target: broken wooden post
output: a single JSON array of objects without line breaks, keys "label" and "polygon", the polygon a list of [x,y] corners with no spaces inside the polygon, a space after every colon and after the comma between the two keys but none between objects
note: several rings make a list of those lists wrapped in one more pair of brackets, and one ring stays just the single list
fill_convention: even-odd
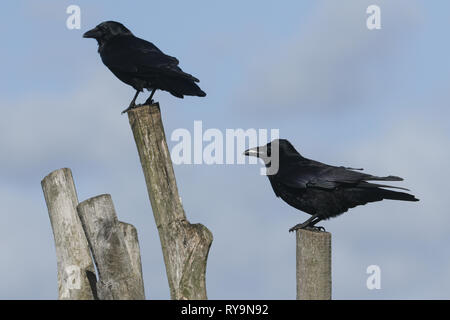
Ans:
[{"label": "broken wooden post", "polygon": [[172,299],[207,299],[205,277],[208,253],[213,239],[212,233],[202,224],[190,224],[187,220],[178,192],[172,163],[167,145],[160,111],[159,104],[153,104],[139,107],[128,111],[129,120],[137,147],[157,228],[159,233],[170,290]]},{"label": "broken wooden post", "polygon": [[297,300],[331,300],[331,233],[325,232],[302,229],[296,230],[296,266],[297,288]]},{"label": "broken wooden post", "polygon": [[78,204],[78,200],[71,170],[67,168],[63,168],[52,172],[43,179],[41,183],[47,206],[53,232],[55,244],[57,261],[58,289],[58,298],[70,300],[87,300],[96,298],[96,279],[94,266],[91,257],[88,245],[76,208]]},{"label": "broken wooden post", "polygon": [[140,249],[138,238],[137,229],[132,225],[124,222],[118,221],[123,234],[126,246],[131,262],[131,266],[133,270],[133,274],[134,274],[138,283],[138,287],[140,287],[142,291],[141,293],[143,297],[145,297],[143,277],[141,258]]},{"label": "broken wooden post", "polygon": [[97,288],[99,299],[106,300],[140,300],[145,299],[142,278],[142,273],[137,273],[132,263],[121,227],[117,218],[113,203],[110,195],[107,194],[94,197],[82,202],[78,205],[77,209],[97,267],[99,278],[97,284]]}]

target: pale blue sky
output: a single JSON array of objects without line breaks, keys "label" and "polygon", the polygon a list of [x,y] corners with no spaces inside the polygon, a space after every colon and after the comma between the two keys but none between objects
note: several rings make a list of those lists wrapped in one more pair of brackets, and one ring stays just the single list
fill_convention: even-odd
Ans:
[{"label": "pale blue sky", "polygon": [[[447,200],[450,126],[449,121],[450,46],[448,39],[450,2],[415,0],[373,0],[318,0],[277,2],[245,1],[136,1],[132,3],[105,1],[12,1],[2,4],[2,34],[0,100],[3,110],[0,127],[0,211],[4,222],[0,225],[0,251],[4,260],[0,265],[0,299],[53,299],[57,297],[56,262],[52,234],[40,182],[46,174],[61,167],[72,168],[80,201],[102,193],[111,193],[120,219],[135,225],[139,232],[147,299],[167,299],[169,295],[160,246],[137,153],[126,116],[119,115],[133,97],[133,90],[116,79],[101,62],[95,41],[82,38],[82,33],[104,20],[121,21],[138,36],[153,42],[163,51],[178,58],[183,69],[199,78],[207,97],[178,99],[159,91],[155,97],[160,102],[167,136],[178,127],[192,130],[194,120],[203,120],[203,128],[279,128],[280,136],[290,140],[304,156],[331,164],[364,167],[367,172],[379,175],[395,174],[406,178],[400,186],[408,187],[421,201],[417,203],[387,201],[353,209],[341,217],[322,223],[333,235],[333,299],[384,299],[449,298],[450,276],[450,219]],[[295,237],[286,230],[309,217],[275,198],[266,177],[260,176],[258,165],[202,166],[174,166],[180,192],[189,221],[204,223],[214,234],[207,270],[207,288],[210,299],[295,299]],[[365,24],[366,9],[369,4],[379,4],[382,14],[382,30],[368,31]],[[366,267],[372,264],[380,265],[382,271],[381,290],[369,291],[366,287]],[[72,3],[81,6],[81,30],[67,30],[65,8]]]}]

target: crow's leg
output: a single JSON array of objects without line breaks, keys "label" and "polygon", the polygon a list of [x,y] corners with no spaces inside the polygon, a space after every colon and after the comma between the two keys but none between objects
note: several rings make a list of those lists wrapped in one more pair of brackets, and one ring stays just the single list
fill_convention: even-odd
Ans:
[{"label": "crow's leg", "polygon": [[153,89],[149,98],[145,101],[145,105],[152,105],[154,102],[152,98],[154,94],[156,91],[156,89]]},{"label": "crow's leg", "polygon": [[[318,217],[318,214],[312,215],[309,219],[304,222],[300,224],[298,224],[293,227],[289,229],[289,232],[292,232],[299,229],[304,229],[309,227],[313,227],[315,223],[319,222],[322,219]],[[316,219],[318,220],[316,221],[312,221]]]},{"label": "crow's leg", "polygon": [[318,217],[318,218],[310,223],[306,228],[314,230],[321,231],[325,232],[326,231],[324,227],[320,226],[316,226],[314,225],[322,220],[323,219]]},{"label": "crow's leg", "polygon": [[135,95],[133,99],[130,103],[129,107],[127,109],[123,110],[121,114],[128,112],[129,110],[136,107],[136,104],[135,103],[137,98],[140,91],[138,90],[137,90]]}]

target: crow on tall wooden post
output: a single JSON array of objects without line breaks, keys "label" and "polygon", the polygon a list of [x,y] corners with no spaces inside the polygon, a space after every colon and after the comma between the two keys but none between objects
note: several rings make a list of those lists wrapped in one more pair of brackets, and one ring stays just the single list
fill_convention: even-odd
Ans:
[{"label": "crow on tall wooden post", "polygon": [[121,113],[125,113],[136,106],[136,99],[139,93],[146,89],[151,91],[150,97],[144,102],[147,106],[153,104],[153,95],[158,89],[170,92],[175,97],[182,98],[186,95],[203,97],[207,94],[195,83],[200,81],[193,76],[185,72],[178,66],[179,62],[176,58],[165,54],[152,43],[134,36],[123,24],[113,21],[105,21],[94,28],[84,33],[83,38],[96,38],[98,45],[98,51],[104,64],[108,67],[115,76],[125,83],[133,87],[137,91],[128,108]]}]

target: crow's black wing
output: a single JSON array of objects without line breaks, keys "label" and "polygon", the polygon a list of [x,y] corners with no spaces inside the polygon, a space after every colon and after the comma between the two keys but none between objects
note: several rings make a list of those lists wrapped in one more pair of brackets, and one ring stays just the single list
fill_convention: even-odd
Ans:
[{"label": "crow's black wing", "polygon": [[283,163],[276,175],[276,180],[285,185],[289,187],[301,189],[306,189],[309,183],[315,179],[322,168],[313,163],[306,163],[303,161],[290,161],[287,163]]},{"label": "crow's black wing", "polygon": [[366,188],[370,186],[374,187],[390,187],[390,186],[365,183],[367,181],[400,181],[404,179],[394,176],[380,177],[354,171],[355,170],[342,167],[331,166],[319,162],[305,159],[303,161],[291,162],[281,168],[277,176],[280,182],[290,187],[297,188],[311,188],[334,189],[341,186],[358,186],[362,183]]},{"label": "crow's black wing", "polygon": [[165,54],[150,42],[133,36],[123,36],[112,40],[100,54],[105,65],[112,70],[118,72],[128,74],[135,77],[145,77],[150,75],[161,74],[170,76],[186,78],[198,82],[198,79],[182,71],[178,66],[179,62],[176,58]]}]

